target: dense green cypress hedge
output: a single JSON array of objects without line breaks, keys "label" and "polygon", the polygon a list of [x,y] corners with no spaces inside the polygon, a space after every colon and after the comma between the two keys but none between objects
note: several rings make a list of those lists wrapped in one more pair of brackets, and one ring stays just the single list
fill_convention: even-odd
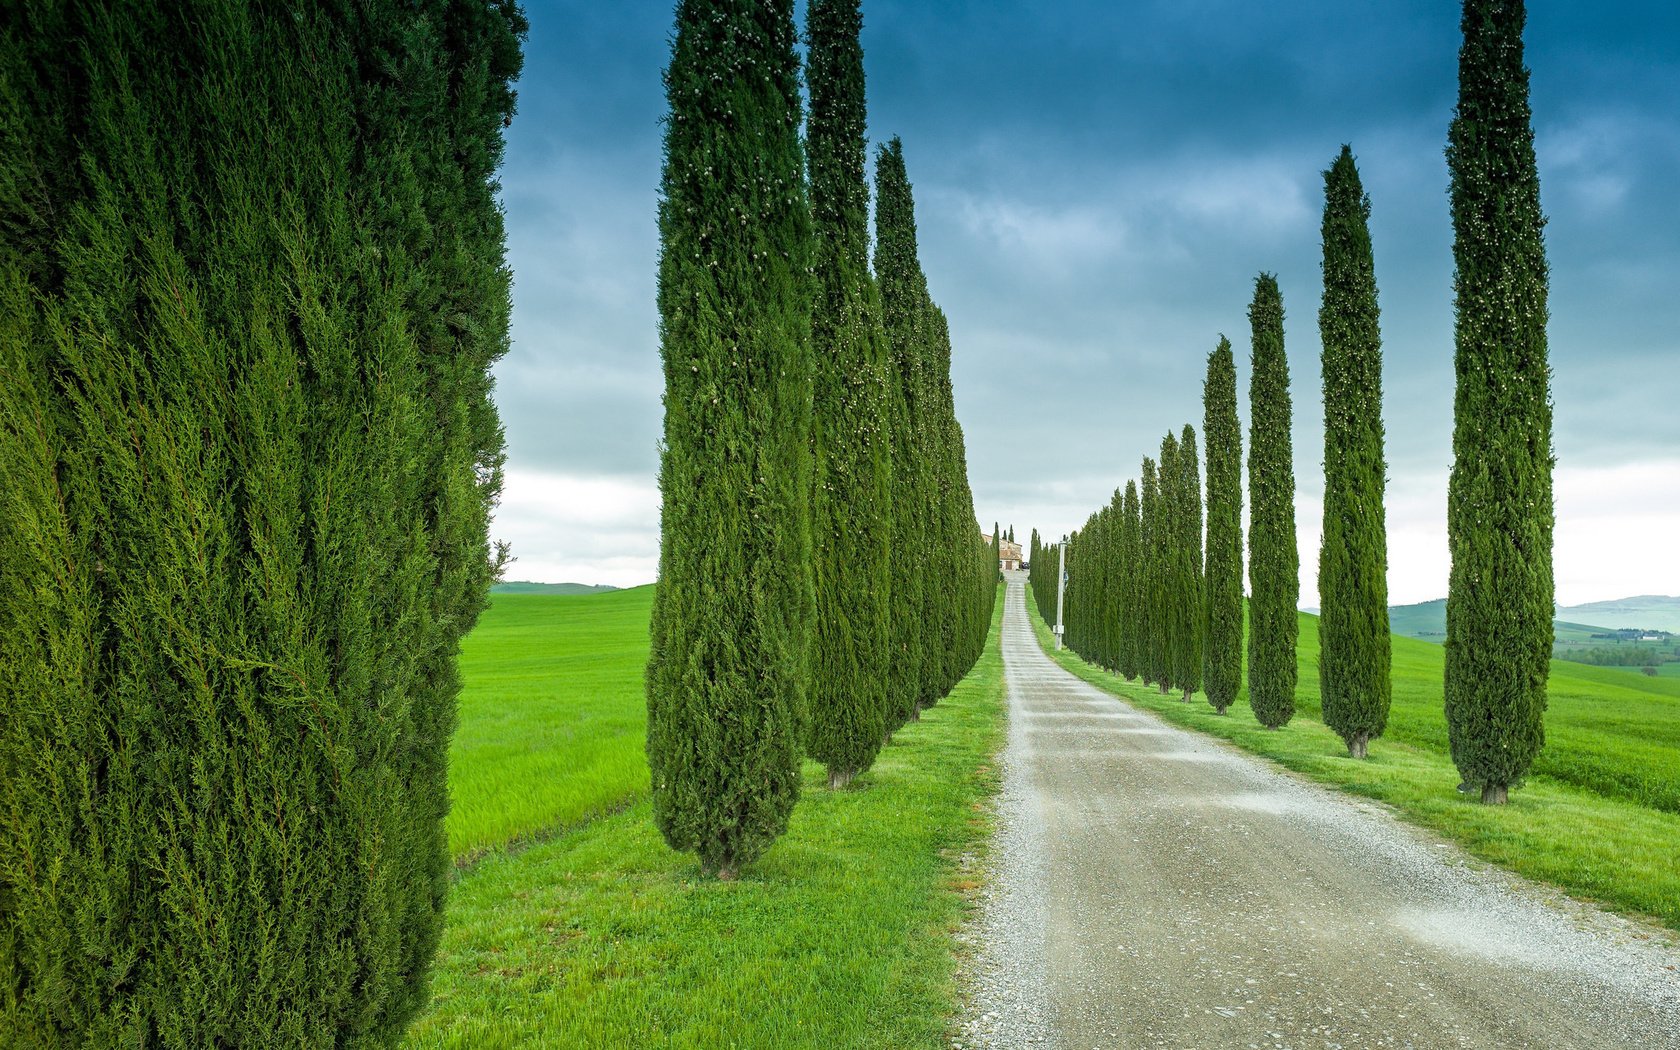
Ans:
[{"label": "dense green cypress hedge", "polygon": [[1204,688],[1210,704],[1222,714],[1233,704],[1241,687],[1243,634],[1241,430],[1237,410],[1236,369],[1230,341],[1222,336],[1209,358],[1204,391],[1204,436],[1206,443],[1206,515],[1204,617]]},{"label": "dense green cypress hedge", "polygon": [[1354,757],[1365,757],[1369,739],[1383,734],[1390,704],[1390,641],[1386,579],[1385,464],[1383,445],[1381,347],[1373,255],[1368,225],[1370,209],[1350,147],[1346,146],[1324,174],[1326,197],[1322,224],[1324,293],[1319,316],[1325,422],[1324,517],[1318,576],[1321,608],[1319,669],[1323,720],[1342,737]]},{"label": "dense green cypress hedge", "polygon": [[47,1],[0,23],[0,531],[0,1044],[24,1046],[391,1046],[424,1003],[450,870],[443,825],[459,638],[473,625],[497,568],[485,527],[500,484],[502,438],[490,394],[490,365],[506,348],[510,289],[494,183],[525,23],[513,4],[372,4],[296,9],[212,0],[110,7]]},{"label": "dense green cypress hedge", "polygon": [[1544,742],[1543,720],[1554,618],[1552,452],[1552,420],[1547,343],[1548,275],[1522,36],[1526,12],[1522,0],[1464,0],[1458,102],[1449,133],[1448,156],[1454,231],[1456,375],[1454,463],[1449,486],[1448,532],[1452,561],[1447,611],[1445,705],[1454,759],[1467,783],[1482,786],[1484,802],[1503,803],[1511,786],[1520,784]]},{"label": "dense green cypress hedge", "polygon": [[1285,354],[1281,295],[1274,275],[1262,274],[1257,278],[1249,312],[1253,341],[1250,398],[1251,432],[1248,462],[1251,516],[1249,539],[1250,618],[1248,680],[1250,704],[1259,722],[1270,729],[1283,726],[1292,718],[1297,677],[1296,646],[1298,631],[1299,560],[1294,517],[1294,490],[1289,379]]},{"label": "dense green cypress hedge", "polygon": [[709,0],[680,3],[666,83],[669,103],[660,212],[659,300],[666,409],[660,479],[663,498],[660,575],[654,601],[647,682],[649,758],[655,819],[671,847],[698,853],[703,868],[729,878],[780,835],[797,798],[813,601],[809,507],[812,489],[811,224],[804,187],[798,63],[791,1],[742,6]]},{"label": "dense green cypress hedge", "polygon": [[891,360],[869,261],[869,194],[865,171],[865,100],[859,0],[812,0],[807,11],[809,116],[807,142],[817,293],[812,315],[814,495],[812,502],[813,583],[815,599],[808,755],[828,768],[830,788],[843,787],[872,764],[890,727],[887,689],[891,681],[892,576],[886,551],[892,542],[891,409],[886,386]]}]

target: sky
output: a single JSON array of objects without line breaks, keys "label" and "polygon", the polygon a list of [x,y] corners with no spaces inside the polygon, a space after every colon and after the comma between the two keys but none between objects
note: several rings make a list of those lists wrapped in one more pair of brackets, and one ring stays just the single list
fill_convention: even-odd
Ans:
[{"label": "sky", "polygon": [[[1235,345],[1246,442],[1249,302],[1257,272],[1275,272],[1283,291],[1292,386],[1302,606],[1315,606],[1323,453],[1317,320],[1323,168],[1350,142],[1368,193],[1382,318],[1391,602],[1401,604],[1444,597],[1450,564],[1445,531],[1453,400],[1452,239],[1443,148],[1456,93],[1458,4],[1407,0],[966,2],[863,0],[871,146],[901,135],[916,198],[922,260],[932,293],[950,318],[957,414],[964,428],[977,520],[1054,537],[1081,526],[1173,428],[1199,423],[1206,358],[1223,332]],[[662,406],[655,286],[663,88],[674,4],[529,1],[526,59],[502,177],[514,287],[513,346],[495,372],[508,443],[507,483],[492,533],[513,547],[508,579],[636,585],[656,576],[659,502],[656,479]],[[1531,2],[1526,39],[1549,261],[1557,468],[1555,573],[1560,604],[1680,591],[1680,10],[1665,2],[1576,3]]]}]

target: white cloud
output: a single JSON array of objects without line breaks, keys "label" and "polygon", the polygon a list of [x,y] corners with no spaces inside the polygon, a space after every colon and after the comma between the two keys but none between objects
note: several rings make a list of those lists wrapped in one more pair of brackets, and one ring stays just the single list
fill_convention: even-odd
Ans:
[{"label": "white cloud", "polygon": [[493,538],[509,543],[516,561],[507,569],[507,579],[631,586],[650,582],[657,576],[660,499],[654,480],[585,476],[512,468],[506,472],[502,502],[491,529]]}]

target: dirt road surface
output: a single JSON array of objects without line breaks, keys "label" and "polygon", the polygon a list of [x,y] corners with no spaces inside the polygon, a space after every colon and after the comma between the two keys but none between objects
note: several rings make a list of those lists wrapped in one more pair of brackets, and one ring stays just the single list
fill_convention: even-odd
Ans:
[{"label": "dirt road surface", "polygon": [[1063,672],[1039,649],[1027,620],[1022,574],[1010,574],[1002,639],[1009,697],[1009,737],[988,888],[967,935],[976,950],[969,968],[970,1004],[956,1041],[961,1047],[1180,1048],[1546,1048],[1680,1048],[1680,951],[1672,939],[1469,860],[1462,852],[1400,823],[1381,808],[1303,782],[1225,744],[1168,725]]}]

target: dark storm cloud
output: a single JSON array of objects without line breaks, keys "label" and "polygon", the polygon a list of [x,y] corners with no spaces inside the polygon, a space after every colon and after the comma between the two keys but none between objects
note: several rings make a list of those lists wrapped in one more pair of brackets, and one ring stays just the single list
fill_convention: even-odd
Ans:
[{"label": "dark storm cloud", "polygon": [[[1230,336],[1246,373],[1248,300],[1256,272],[1276,271],[1284,293],[1296,412],[1296,460],[1303,501],[1303,565],[1312,564],[1320,447],[1317,352],[1319,175],[1343,142],[1353,143],[1370,197],[1386,356],[1385,385],[1394,514],[1421,537],[1442,525],[1452,399],[1451,240],[1442,149],[1456,89],[1457,6],[1449,3],[1325,2],[1264,5],[1188,0],[1152,3],[890,3],[864,2],[873,140],[902,134],[917,198],[924,267],[954,330],[954,378],[980,515],[1057,532],[1074,526],[1129,475],[1169,427],[1198,422],[1203,364],[1220,331]],[[659,420],[654,218],[669,4],[533,4],[527,66],[504,179],[516,289],[515,348],[498,372],[512,463],[536,473],[616,477],[652,488]],[[1532,4],[1527,34],[1552,279],[1559,469],[1674,462],[1680,451],[1675,354],[1680,337],[1680,123],[1680,17],[1666,4]],[[1424,592],[1444,588],[1444,564],[1418,556]],[[511,490],[502,518],[518,518],[518,492]]]}]

